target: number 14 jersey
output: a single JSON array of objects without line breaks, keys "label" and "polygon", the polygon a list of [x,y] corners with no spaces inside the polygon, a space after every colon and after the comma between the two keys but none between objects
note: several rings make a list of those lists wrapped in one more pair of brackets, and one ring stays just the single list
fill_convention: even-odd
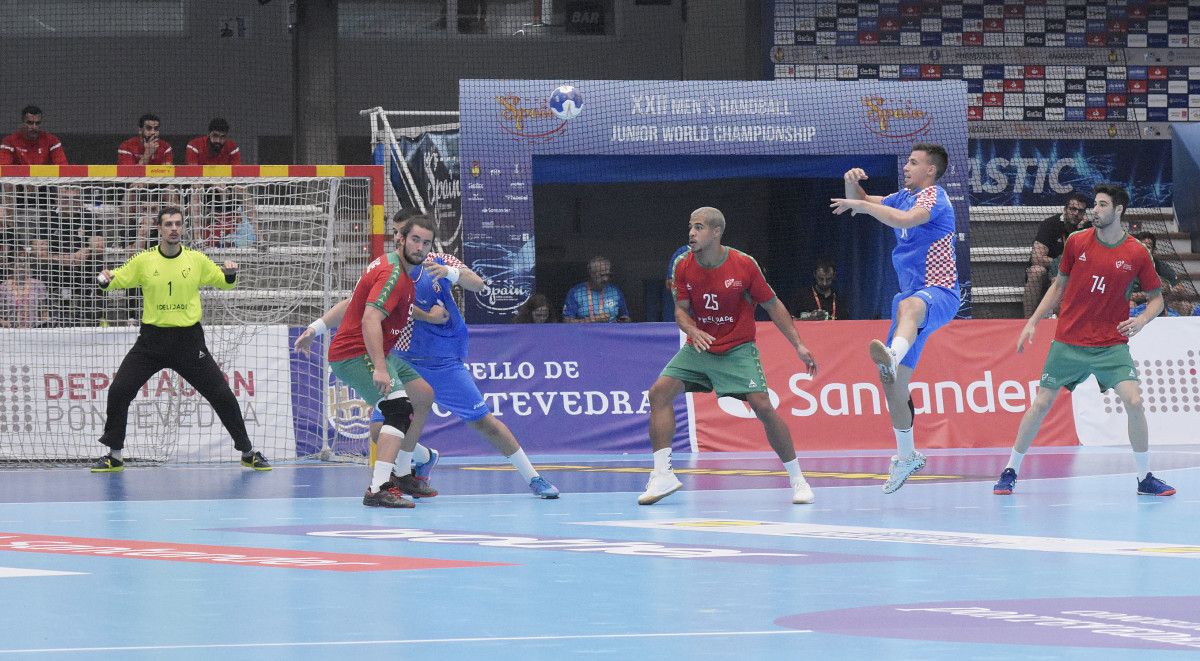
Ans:
[{"label": "number 14 jersey", "polygon": [[1133,282],[1139,281],[1144,291],[1151,292],[1161,288],[1161,282],[1155,270],[1151,256],[1143,244],[1127,234],[1115,245],[1105,244],[1096,237],[1094,227],[1071,234],[1066,241],[1059,269],[1061,274],[1069,277],[1061,304],[1055,340],[1070,345],[1090,347],[1102,347],[1128,343],[1128,339],[1117,331],[1117,324],[1129,317],[1129,300]]}]

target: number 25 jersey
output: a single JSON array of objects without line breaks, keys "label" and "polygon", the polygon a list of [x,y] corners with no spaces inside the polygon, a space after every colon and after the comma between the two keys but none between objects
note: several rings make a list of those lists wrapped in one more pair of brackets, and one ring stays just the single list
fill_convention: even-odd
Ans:
[{"label": "number 25 jersey", "polygon": [[1071,234],[1066,241],[1059,268],[1061,275],[1067,276],[1066,288],[1061,303],[1055,340],[1070,345],[1090,347],[1102,347],[1128,343],[1128,338],[1117,332],[1117,325],[1129,317],[1129,300],[1133,282],[1139,281],[1144,291],[1151,292],[1161,288],[1161,282],[1155,270],[1151,256],[1143,244],[1127,234],[1116,245],[1108,245],[1099,240],[1093,227]]},{"label": "number 25 jersey", "polygon": [[715,338],[708,351],[714,354],[724,354],[735,347],[755,339],[754,309],[757,305],[775,299],[775,293],[767,283],[757,262],[750,256],[733,248],[727,248],[727,254],[720,264],[711,268],[700,266],[693,253],[688,252],[676,262],[674,286],[676,299],[682,298],[690,302],[692,315],[698,327]]}]

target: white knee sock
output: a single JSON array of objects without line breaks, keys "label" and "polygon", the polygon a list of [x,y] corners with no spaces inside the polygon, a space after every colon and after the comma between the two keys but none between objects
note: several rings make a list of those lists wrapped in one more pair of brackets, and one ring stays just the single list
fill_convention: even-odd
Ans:
[{"label": "white knee sock", "polygon": [[394,464],[391,470],[398,477],[402,477],[411,473],[411,464],[413,456],[413,452],[408,452],[399,450]]},{"label": "white knee sock", "polygon": [[803,475],[799,465],[798,459],[792,459],[794,460],[784,463],[783,465],[789,476],[790,483],[794,484],[803,479]]},{"label": "white knee sock", "polygon": [[383,484],[389,480],[394,464],[377,460],[374,465],[371,482],[371,492],[377,492]]},{"label": "white knee sock", "polygon": [[507,458],[514,467],[521,475],[523,480],[527,483],[538,476],[538,472],[532,467],[531,463],[523,449],[519,449]]},{"label": "white knee sock", "polygon": [[889,348],[892,349],[896,356],[897,365],[904,358],[911,346],[908,340],[899,336],[895,336],[892,341]]},{"label": "white knee sock", "polygon": [[912,455],[915,451],[915,443],[913,435],[913,429],[911,426],[908,430],[893,429],[897,443],[897,456],[902,459]]},{"label": "white knee sock", "polygon": [[123,450],[117,449],[119,450],[110,450],[110,454],[113,458],[117,460],[121,460],[122,456]]},{"label": "white knee sock", "polygon": [[1134,452],[1133,454],[1137,468],[1137,476],[1139,481],[1143,480],[1149,472],[1149,452],[1148,450],[1144,452]]},{"label": "white knee sock", "polygon": [[417,466],[428,462],[431,458],[431,454],[428,448],[418,443],[415,447],[413,453],[413,461]]},{"label": "white knee sock", "polygon": [[1013,449],[1011,452],[1009,461],[1006,468],[1010,468],[1019,474],[1020,470],[1021,464],[1025,456],[1025,454]]},{"label": "white knee sock", "polygon": [[672,450],[670,447],[658,450],[653,453],[654,471],[662,473],[672,471],[672,465],[671,456]]}]

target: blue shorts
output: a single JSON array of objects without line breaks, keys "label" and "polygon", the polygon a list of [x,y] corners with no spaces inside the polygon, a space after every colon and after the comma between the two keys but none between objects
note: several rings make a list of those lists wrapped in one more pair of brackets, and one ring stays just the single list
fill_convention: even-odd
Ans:
[{"label": "blue shorts", "polygon": [[[434,391],[434,400],[439,406],[467,422],[473,422],[486,416],[490,411],[481,393],[466,367],[460,360],[445,360],[425,361],[414,359],[408,362],[423,379],[427,381]],[[371,422],[383,422],[382,414],[376,408],[371,418]]]},{"label": "blue shorts", "polygon": [[901,301],[910,297],[917,297],[926,304],[926,312],[924,322],[919,328],[913,344],[899,364],[915,369],[925,343],[934,332],[951,321],[957,313],[961,304],[958,292],[941,287],[931,286],[913,291],[901,292],[894,297],[891,309],[892,322],[888,332],[887,343],[890,344],[895,332],[898,307]]}]

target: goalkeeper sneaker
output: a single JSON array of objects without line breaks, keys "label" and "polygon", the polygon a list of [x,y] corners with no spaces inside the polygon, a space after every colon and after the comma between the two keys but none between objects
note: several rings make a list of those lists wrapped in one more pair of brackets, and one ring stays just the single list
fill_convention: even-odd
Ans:
[{"label": "goalkeeper sneaker", "polygon": [[869,351],[872,361],[876,363],[880,374],[881,382],[885,384],[890,384],[894,382],[896,377],[897,360],[894,352],[878,340],[872,340],[869,346]]},{"label": "goalkeeper sneaker", "polygon": [[677,491],[683,486],[672,471],[667,470],[662,472],[656,471],[651,472],[646,489],[638,498],[638,505],[650,505],[656,503],[664,498]]},{"label": "goalkeeper sneaker", "polygon": [[559,490],[545,479],[539,475],[531,479],[528,486],[533,494],[539,498],[548,499],[557,499],[560,494]]},{"label": "goalkeeper sneaker", "polygon": [[1005,468],[1002,472],[997,483],[993,486],[993,494],[998,495],[1012,495],[1017,479],[1017,472],[1012,468]]},{"label": "goalkeeper sneaker", "polygon": [[111,454],[107,454],[94,463],[91,468],[91,472],[96,473],[109,472],[122,472],[126,466],[121,459],[114,458]]},{"label": "goalkeeper sneaker", "polygon": [[363,498],[363,505],[370,507],[399,508],[415,508],[414,502],[403,497],[402,493],[396,485],[389,481],[383,484],[377,492],[371,492],[369,488]]},{"label": "goalkeeper sneaker", "polygon": [[436,450],[432,448],[428,448],[430,455],[430,459],[423,463],[413,465],[412,471],[415,476],[424,480],[428,481],[429,476],[433,469],[437,464],[441,454]]},{"label": "goalkeeper sneaker", "polygon": [[809,504],[814,502],[815,497],[811,488],[804,478],[800,477],[797,481],[792,482],[791,486],[793,491],[793,504]]},{"label": "goalkeeper sneaker", "polygon": [[261,452],[255,451],[250,453],[242,455],[241,464],[244,467],[251,468],[257,471],[269,471],[273,469]]},{"label": "goalkeeper sneaker", "polygon": [[414,498],[432,498],[438,496],[438,491],[431,486],[427,478],[420,477],[411,473],[402,476],[398,476],[393,473],[391,476],[391,483],[396,485],[402,493],[412,496]]},{"label": "goalkeeper sneaker", "polygon": [[922,453],[915,451],[904,459],[894,455],[891,459],[889,469],[889,476],[882,488],[883,492],[889,494],[899,490],[911,475],[925,466],[926,458]]},{"label": "goalkeeper sneaker", "polygon": [[1167,496],[1175,495],[1176,489],[1168,485],[1156,477],[1151,473],[1147,473],[1146,477],[1142,480],[1138,481],[1137,488],[1137,494],[1142,495]]}]

